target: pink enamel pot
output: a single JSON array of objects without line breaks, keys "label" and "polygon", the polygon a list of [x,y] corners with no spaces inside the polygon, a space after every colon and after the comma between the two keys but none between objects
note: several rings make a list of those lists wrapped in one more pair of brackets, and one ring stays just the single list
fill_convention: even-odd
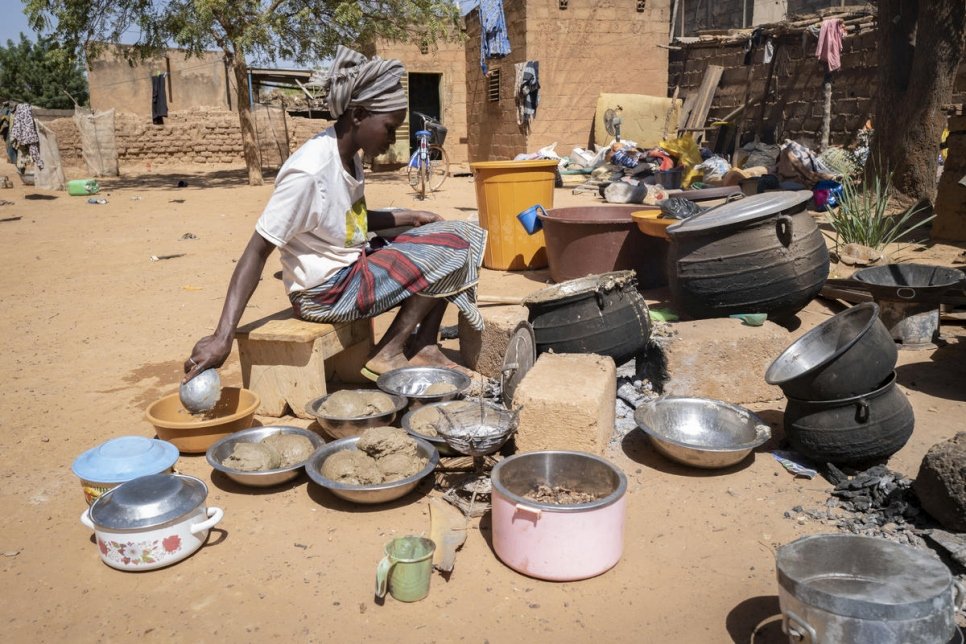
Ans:
[{"label": "pink enamel pot", "polygon": [[[493,546],[498,557],[511,568],[531,577],[557,581],[586,579],[603,573],[618,563],[623,552],[627,480],[625,475],[609,461],[588,453],[569,451],[543,451],[515,455],[497,463],[492,472],[492,524]],[[526,497],[539,486],[567,489],[592,495],[594,500],[586,503],[558,504],[538,502]]]}]

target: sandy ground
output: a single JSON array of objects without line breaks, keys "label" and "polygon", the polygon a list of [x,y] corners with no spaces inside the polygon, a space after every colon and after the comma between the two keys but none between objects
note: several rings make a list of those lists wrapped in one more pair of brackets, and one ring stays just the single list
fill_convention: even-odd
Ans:
[{"label": "sandy ground", "polygon": [[[0,622],[6,641],[384,641],[530,641],[748,642],[756,623],[778,612],[774,548],[805,534],[831,530],[825,525],[783,517],[794,505],[821,506],[830,488],[822,479],[795,479],[765,452],[728,471],[700,472],[673,466],[654,452],[640,432],[631,432],[609,455],[629,477],[626,541],[622,562],[603,576],[575,583],[553,583],[524,577],[501,564],[491,548],[488,518],[474,522],[450,579],[434,576],[430,597],[416,604],[373,601],[374,570],[386,542],[395,535],[427,533],[430,524],[424,489],[388,506],[364,507],[345,504],[302,477],[284,487],[260,491],[239,487],[212,473],[203,456],[182,456],[176,468],[210,483],[209,505],[225,508],[225,517],[204,548],[183,563],[148,573],[121,573],[101,563],[89,530],[77,521],[86,505],[69,465],[80,452],[121,434],[154,435],[143,411],[153,400],[176,390],[182,364],[195,340],[214,328],[228,279],[272,186],[248,187],[239,168],[202,173],[153,169],[154,173],[103,181],[105,204],[22,186],[0,192],[1,198],[15,203],[0,207],[0,227],[3,367],[0,406],[3,523],[0,529]],[[934,352],[901,352],[898,379],[917,413],[916,433],[889,466],[913,477],[927,448],[966,427],[966,340],[961,326],[944,325],[950,344]],[[454,177],[424,206],[451,218],[472,218],[477,213],[472,179]],[[369,182],[369,206],[419,206],[401,174],[375,174]],[[251,319],[287,307],[273,256],[245,317]],[[481,288],[488,293],[525,293],[541,285],[546,273],[510,275],[487,270]],[[594,197],[558,189],[555,205],[596,203]],[[950,260],[960,250],[940,246],[917,254],[923,260]],[[242,384],[235,353],[221,371],[224,384]],[[781,642],[776,624],[763,628],[756,642]],[[758,406],[767,419],[780,419],[782,402]],[[157,262],[150,257],[184,253],[181,257]],[[806,319],[822,320],[822,306]],[[766,449],[781,440],[780,427]],[[14,177],[12,165],[0,170]]]}]

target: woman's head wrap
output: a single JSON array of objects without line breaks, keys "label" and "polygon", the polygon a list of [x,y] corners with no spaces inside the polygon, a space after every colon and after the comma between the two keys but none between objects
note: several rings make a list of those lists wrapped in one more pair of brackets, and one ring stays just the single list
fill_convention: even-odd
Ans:
[{"label": "woman's head wrap", "polygon": [[408,108],[408,99],[400,81],[405,71],[400,60],[385,60],[378,57],[368,58],[358,52],[340,45],[337,50],[327,81],[327,97],[329,110],[334,118],[338,118],[351,107],[361,106],[373,112],[389,112]]}]

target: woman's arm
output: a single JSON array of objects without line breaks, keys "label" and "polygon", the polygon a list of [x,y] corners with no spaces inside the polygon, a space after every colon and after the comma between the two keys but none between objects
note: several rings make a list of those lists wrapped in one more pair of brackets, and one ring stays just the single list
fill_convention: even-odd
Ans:
[{"label": "woman's arm", "polygon": [[257,286],[267,258],[276,247],[255,231],[247,245],[232,274],[219,322],[214,333],[199,340],[193,348],[191,356],[184,364],[185,375],[182,382],[186,382],[206,369],[220,367],[225,361],[230,353],[236,329],[242,314]]},{"label": "woman's arm", "polygon": [[417,226],[443,220],[439,215],[428,211],[404,209],[369,210],[367,219],[369,230],[376,231],[405,226]]}]

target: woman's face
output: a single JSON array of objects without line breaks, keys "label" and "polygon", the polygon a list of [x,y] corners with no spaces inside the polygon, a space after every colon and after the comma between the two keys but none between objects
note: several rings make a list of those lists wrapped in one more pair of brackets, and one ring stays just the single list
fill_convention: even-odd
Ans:
[{"label": "woman's face", "polygon": [[359,111],[354,115],[357,124],[356,131],[356,142],[366,155],[371,157],[378,156],[386,152],[396,141],[396,129],[405,121],[406,110],[402,109],[392,112],[375,113],[358,107]]}]

